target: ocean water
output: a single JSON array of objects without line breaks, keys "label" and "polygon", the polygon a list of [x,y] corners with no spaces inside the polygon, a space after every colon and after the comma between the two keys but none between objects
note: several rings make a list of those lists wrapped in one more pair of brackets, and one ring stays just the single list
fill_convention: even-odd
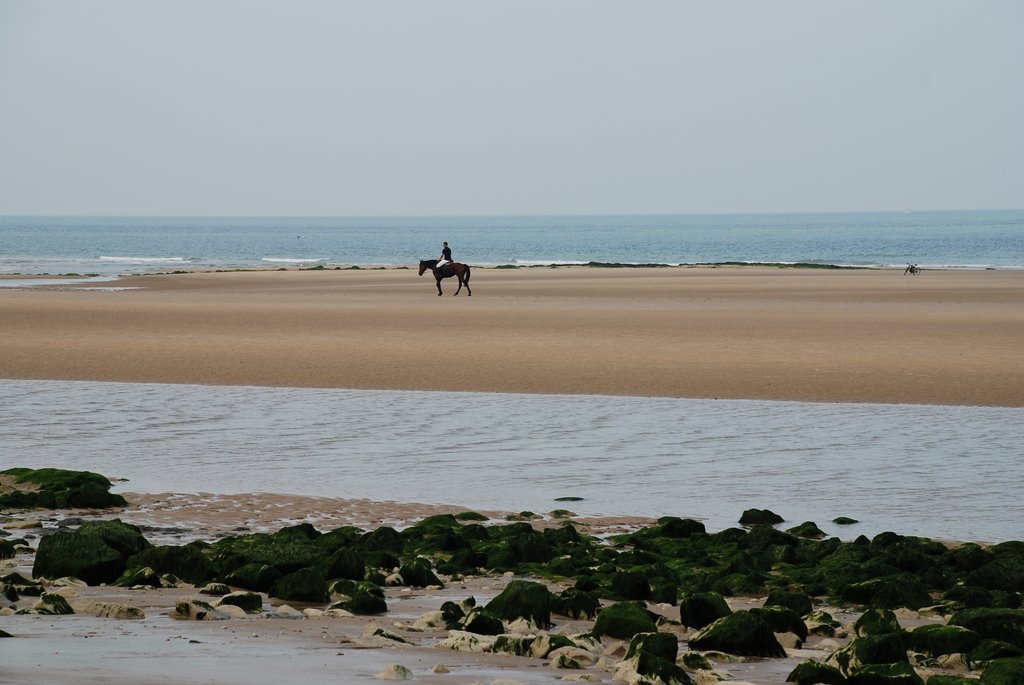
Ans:
[{"label": "ocean water", "polygon": [[0,217],[0,274],[92,273],[113,276],[148,271],[193,268],[245,268],[323,265],[327,267],[409,265],[439,255],[442,240],[451,242],[456,260],[480,266],[569,264],[594,262],[644,264],[690,264],[734,261],[827,264],[900,268],[911,262],[926,268],[1024,268],[1024,210],[995,211],[796,214],[613,216],[297,218],[279,217],[223,218],[198,217],[158,218],[134,217]]},{"label": "ocean water", "polygon": [[[545,513],[561,507],[582,515],[688,516],[702,518],[712,531],[734,526],[745,508],[769,508],[787,518],[787,527],[812,519],[830,534],[848,538],[886,531],[957,540],[992,542],[1024,538],[1020,484],[1024,479],[1020,434],[1024,409],[578,396],[301,389],[85,382],[0,380],[0,469],[16,466],[85,469],[129,480],[118,489],[139,492],[282,493],[392,501],[464,505],[474,508]],[[841,514],[861,521],[843,528],[829,522]],[[559,497],[582,497],[580,501],[558,502]]]}]

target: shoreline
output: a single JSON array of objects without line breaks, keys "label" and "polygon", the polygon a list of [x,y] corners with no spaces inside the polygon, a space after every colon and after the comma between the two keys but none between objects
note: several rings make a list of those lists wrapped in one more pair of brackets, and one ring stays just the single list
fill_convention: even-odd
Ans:
[{"label": "shoreline", "polygon": [[436,297],[433,280],[408,269],[202,271],[125,277],[92,289],[88,282],[1,289],[0,378],[32,380],[80,380],[218,385],[670,397],[971,406],[1024,407],[1024,316],[1024,270],[934,271],[907,277],[898,270],[777,268],[746,266],[692,268],[594,268],[586,267],[482,269],[473,272],[474,297],[451,298],[452,280],[443,282],[446,297]]}]

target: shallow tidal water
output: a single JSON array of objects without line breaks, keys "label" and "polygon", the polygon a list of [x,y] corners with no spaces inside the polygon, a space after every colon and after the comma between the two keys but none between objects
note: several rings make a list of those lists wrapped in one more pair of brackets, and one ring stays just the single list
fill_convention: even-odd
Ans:
[{"label": "shallow tidal water", "polygon": [[[708,400],[590,396],[342,390],[84,382],[2,380],[0,390],[0,469],[17,466],[85,469],[128,480],[116,489],[127,492],[279,493],[466,506],[471,508],[544,513],[561,507],[583,516],[680,516],[701,518],[712,531],[735,525],[745,508],[770,508],[786,518],[785,528],[812,519],[828,533],[848,539],[887,530],[942,539],[993,542],[1022,538],[1019,484],[1024,481],[1020,432],[1024,409],[1010,408]],[[829,521],[845,515],[861,522],[844,528]]]}]

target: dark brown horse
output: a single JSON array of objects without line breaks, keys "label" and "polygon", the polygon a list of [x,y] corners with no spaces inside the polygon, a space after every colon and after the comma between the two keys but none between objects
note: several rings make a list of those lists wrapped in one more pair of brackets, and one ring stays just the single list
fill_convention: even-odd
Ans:
[{"label": "dark brown horse", "polygon": [[419,275],[422,276],[427,269],[431,270],[436,280],[438,295],[442,296],[441,282],[443,278],[453,277],[457,277],[459,286],[453,295],[458,295],[464,285],[469,296],[473,295],[469,286],[470,275],[471,271],[469,265],[453,262],[446,264],[439,268],[437,266],[438,259],[422,260],[419,263]]}]

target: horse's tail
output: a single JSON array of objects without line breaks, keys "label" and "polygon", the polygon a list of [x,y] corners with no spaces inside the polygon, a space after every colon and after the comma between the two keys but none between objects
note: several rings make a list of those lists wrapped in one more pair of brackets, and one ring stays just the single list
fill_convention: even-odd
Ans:
[{"label": "horse's tail", "polygon": [[468,284],[470,277],[471,271],[470,267],[467,263],[466,265],[464,265],[465,270],[464,277],[464,282]]}]

